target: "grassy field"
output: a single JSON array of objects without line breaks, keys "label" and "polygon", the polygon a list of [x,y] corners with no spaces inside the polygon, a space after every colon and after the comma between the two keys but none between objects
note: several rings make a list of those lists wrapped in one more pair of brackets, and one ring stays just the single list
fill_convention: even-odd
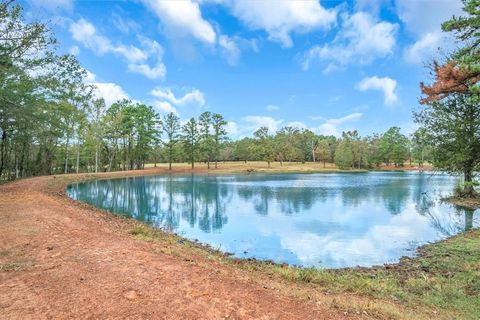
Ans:
[{"label": "grassy field", "polygon": [[[232,161],[228,162],[219,162],[216,170],[213,163],[210,164],[210,172],[214,173],[237,172],[245,172],[249,171],[258,172],[323,172],[341,171],[343,172],[368,171],[364,169],[359,169],[341,170],[332,163],[315,162],[308,162],[304,163],[298,162],[283,162],[282,164],[278,162],[271,162],[270,167],[268,166],[267,162],[261,161],[250,161],[246,162],[238,161]],[[374,168],[374,170],[416,170],[419,168],[413,165],[406,165],[402,167],[387,166],[383,166],[379,168]],[[175,170],[187,170],[191,168],[191,165],[187,163],[174,163],[171,167]],[[195,163],[195,169],[201,171],[208,170],[206,163]],[[164,163],[158,163],[157,168],[168,168],[168,164]],[[154,167],[154,164],[150,163],[145,166],[146,168],[150,168]],[[426,171],[427,170],[431,169],[431,166],[425,166]]]}]

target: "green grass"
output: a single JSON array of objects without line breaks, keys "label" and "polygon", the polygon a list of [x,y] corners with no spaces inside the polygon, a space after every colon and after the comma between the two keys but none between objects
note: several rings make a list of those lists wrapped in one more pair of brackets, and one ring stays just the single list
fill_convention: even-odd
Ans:
[{"label": "green grass", "polygon": [[445,318],[456,319],[478,319],[480,314],[480,231],[477,230],[434,244],[421,248],[419,257],[411,259],[405,257],[400,264],[377,268],[367,268],[332,270],[324,270],[312,268],[301,268],[264,263],[259,263],[255,266],[249,265],[250,269],[267,272],[271,275],[297,282],[316,284],[320,290],[336,293],[345,292],[398,302],[409,307],[425,307],[431,310],[438,310]]}]

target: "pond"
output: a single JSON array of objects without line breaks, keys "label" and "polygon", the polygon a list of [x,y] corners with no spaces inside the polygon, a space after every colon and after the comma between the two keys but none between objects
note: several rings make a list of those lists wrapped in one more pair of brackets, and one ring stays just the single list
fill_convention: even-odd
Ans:
[{"label": "pond", "polygon": [[480,225],[479,211],[465,210],[440,201],[441,197],[451,193],[457,178],[439,173],[398,172],[367,172],[361,173],[287,174],[249,174],[208,176],[200,175],[166,175],[91,181],[70,185],[66,191],[70,197],[119,214],[137,219],[192,240],[196,240],[241,258],[254,258],[298,265],[331,268],[374,265],[396,262],[402,256],[413,256],[417,247],[423,244],[439,240]]}]

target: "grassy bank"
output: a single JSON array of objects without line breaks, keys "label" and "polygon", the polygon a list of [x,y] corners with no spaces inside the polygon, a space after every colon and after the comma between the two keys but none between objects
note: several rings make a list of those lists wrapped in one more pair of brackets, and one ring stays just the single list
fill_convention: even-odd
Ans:
[{"label": "grassy bank", "polygon": [[[263,285],[267,284],[291,295],[310,300],[326,301],[333,306],[368,317],[406,319],[412,318],[423,319],[477,319],[480,312],[480,231],[474,230],[437,243],[420,247],[417,258],[405,258],[397,264],[371,268],[355,268],[335,270],[327,270],[311,268],[301,268],[258,261],[236,259],[212,249],[131,220],[124,229],[125,233],[141,241],[152,241],[158,244],[158,251],[193,262],[196,255],[202,255],[214,263],[220,263],[245,273]],[[133,175],[158,174],[164,172],[162,168],[143,171],[135,171],[93,175],[75,175],[59,176],[50,183],[51,191],[63,192],[66,184],[76,181],[97,178],[109,178]],[[198,172],[226,173],[245,172],[245,167],[221,167],[217,170],[208,170],[202,165],[197,168]],[[177,167],[175,172],[189,172],[187,167]],[[339,295],[348,295],[347,299],[335,299]],[[273,172],[285,172],[275,168]],[[293,164],[290,168],[298,169]]]},{"label": "grassy bank", "polygon": [[[328,295],[347,294],[354,296],[373,298],[373,302],[359,303],[353,298],[348,305],[344,303],[338,307],[353,312],[380,318],[396,318],[400,319],[414,317],[420,319],[428,319],[434,317],[441,319],[477,319],[480,312],[480,230],[475,230],[432,244],[421,247],[416,258],[402,258],[401,263],[369,268],[352,268],[335,270],[297,267],[253,260],[243,260],[234,258],[214,250],[138,223],[129,232],[138,239],[168,244],[167,250],[170,254],[188,259],[190,252],[200,253],[217,262],[230,265],[245,271],[264,284],[266,278],[277,288],[296,296],[311,299],[319,293]],[[332,297],[331,304],[339,303]]]},{"label": "grassy bank", "polygon": [[448,318],[471,319],[478,319],[480,311],[480,231],[476,230],[433,244],[425,246],[419,249],[419,256],[415,258],[405,258],[398,264],[374,268],[331,270],[306,269],[261,263],[244,265],[253,270],[261,270],[277,277],[299,282],[316,284],[319,290],[328,290],[335,293],[344,292],[371,296],[377,298],[396,301],[414,308],[421,308],[426,307],[425,311],[429,310],[433,313],[440,312],[440,316]]}]

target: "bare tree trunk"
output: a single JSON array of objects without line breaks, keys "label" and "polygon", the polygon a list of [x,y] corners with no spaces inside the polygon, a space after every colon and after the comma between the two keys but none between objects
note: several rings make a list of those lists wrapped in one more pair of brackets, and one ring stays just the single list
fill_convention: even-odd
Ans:
[{"label": "bare tree trunk", "polygon": [[68,172],[68,152],[69,138],[67,134],[67,139],[65,149],[65,158],[64,173],[67,174]]},{"label": "bare tree trunk", "polygon": [[422,147],[421,158],[421,166],[423,169],[424,157],[424,151]]},{"label": "bare tree trunk", "polygon": [[311,149],[312,153],[312,159],[314,163],[316,162],[315,153],[315,148],[312,146],[314,145],[313,141],[311,141],[311,145],[312,145]]},{"label": "bare tree trunk", "polygon": [[6,130],[2,129],[2,133],[0,149],[0,179],[1,179],[5,165],[6,149],[5,144],[6,146],[7,135]]},{"label": "bare tree trunk", "polygon": [[77,148],[76,163],[76,171],[77,175],[79,173],[79,169],[80,155],[80,146],[78,142],[77,143]]},{"label": "bare tree trunk", "polygon": [[96,145],[95,150],[95,173],[98,173],[98,145]]},{"label": "bare tree trunk", "polygon": [[18,179],[18,171],[19,173],[18,166],[18,161],[17,154],[15,151],[15,179]]}]

